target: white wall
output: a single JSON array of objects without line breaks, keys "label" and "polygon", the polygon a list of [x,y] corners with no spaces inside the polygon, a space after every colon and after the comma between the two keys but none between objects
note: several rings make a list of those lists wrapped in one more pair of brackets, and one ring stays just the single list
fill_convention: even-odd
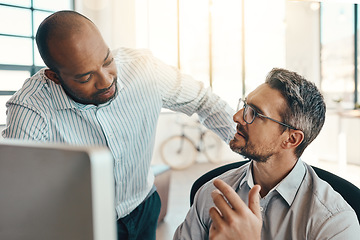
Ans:
[{"label": "white wall", "polygon": [[319,10],[315,7],[319,7],[319,3],[294,1],[286,1],[286,68],[300,73],[308,79],[314,82],[319,86],[320,82],[320,17]]},{"label": "white wall", "polygon": [[101,32],[106,42],[109,46],[112,49],[120,47],[136,47],[136,27],[135,0],[77,0],[75,6],[75,10],[83,14],[92,20],[97,26]]}]

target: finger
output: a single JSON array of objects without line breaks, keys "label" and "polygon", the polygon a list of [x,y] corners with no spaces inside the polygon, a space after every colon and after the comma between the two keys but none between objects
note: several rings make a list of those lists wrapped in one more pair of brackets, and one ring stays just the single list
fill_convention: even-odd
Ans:
[{"label": "finger", "polygon": [[228,215],[232,213],[229,212],[233,211],[231,206],[229,205],[227,201],[224,197],[222,193],[217,189],[211,193],[211,196],[216,207],[217,212],[218,212],[221,217],[227,218]]},{"label": "finger", "polygon": [[216,207],[219,212],[219,213],[224,219],[226,221],[230,218],[234,212],[233,208],[232,207],[222,193],[217,189],[211,193],[211,196]]},{"label": "finger", "polygon": [[[247,206],[237,194],[234,189],[223,181],[219,179],[215,179],[213,183],[216,188],[222,193],[234,210],[238,212],[248,208]],[[218,206],[220,211],[224,214],[225,214],[221,208],[220,210],[220,206]]]},{"label": "finger", "polygon": [[224,221],[221,215],[218,210],[214,207],[212,207],[211,209],[210,207],[209,213],[210,217],[212,220],[212,226],[214,229],[218,229],[220,225],[221,226],[224,222]]},{"label": "finger", "polygon": [[249,197],[249,207],[252,212],[256,215],[258,219],[262,219],[262,217],[260,207],[260,193],[261,187],[260,185],[256,185],[250,190],[249,194],[248,199]]},{"label": "finger", "polygon": [[213,222],[210,226],[209,233],[209,240],[213,240],[218,239],[220,238],[218,236],[222,234],[220,233],[219,233],[217,229],[214,227]]}]

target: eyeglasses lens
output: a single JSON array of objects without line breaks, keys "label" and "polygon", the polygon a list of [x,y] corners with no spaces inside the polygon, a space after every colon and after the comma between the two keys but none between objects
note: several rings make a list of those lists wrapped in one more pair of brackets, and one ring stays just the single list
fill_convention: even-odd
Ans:
[{"label": "eyeglasses lens", "polygon": [[246,123],[250,124],[252,123],[254,119],[256,114],[254,109],[250,106],[246,104],[243,100],[240,99],[237,108],[237,112],[244,108],[243,113],[243,118]]},{"label": "eyeglasses lens", "polygon": [[243,115],[245,122],[248,122],[246,123],[251,124],[253,122],[255,115],[255,113],[253,109],[248,105],[246,105],[244,111]]}]

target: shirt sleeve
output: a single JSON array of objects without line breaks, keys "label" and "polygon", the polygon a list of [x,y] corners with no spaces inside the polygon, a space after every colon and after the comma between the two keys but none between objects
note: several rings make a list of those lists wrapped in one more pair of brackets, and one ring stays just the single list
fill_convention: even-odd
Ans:
[{"label": "shirt sleeve", "polygon": [[184,113],[190,116],[197,112],[200,122],[218,135],[227,143],[232,139],[236,131],[235,124],[232,117],[236,113],[228,104],[217,95],[212,92],[211,88],[205,88],[203,83],[194,79],[190,76],[181,72],[176,67],[170,66],[151,56],[155,69],[155,77],[158,83],[163,102],[163,107],[175,111]]},{"label": "shirt sleeve", "polygon": [[174,235],[173,240],[204,240],[209,238],[209,226],[211,225],[211,221],[210,217],[208,213],[210,208],[210,202],[206,200],[204,196],[208,196],[208,199],[212,199],[209,194],[209,191],[205,190],[205,192],[200,191],[205,188],[200,188],[195,196],[194,203],[188,212],[185,219],[179,226],[176,230]]},{"label": "shirt sleeve", "polygon": [[343,211],[336,214],[327,219],[318,229],[315,233],[310,239],[323,239],[340,240],[345,239],[350,240],[354,240],[359,239],[360,233],[360,227],[359,222],[356,215],[354,211],[349,210]]},{"label": "shirt sleeve", "polygon": [[45,119],[41,115],[41,114],[31,108],[12,103],[8,103],[7,114],[7,121],[6,128],[2,132],[2,136],[5,138],[11,138],[27,140],[48,141],[48,134],[47,125]]},{"label": "shirt sleeve", "polygon": [[[188,213],[184,221],[177,229],[174,236],[173,240],[205,240],[209,238],[209,232],[212,221],[210,217],[209,211],[212,207],[216,207],[210,194],[217,188],[213,184],[213,180],[210,180],[200,187],[197,191],[194,198],[193,204]],[[246,176],[246,169],[248,169],[250,162],[238,168],[234,169],[226,172],[216,178],[221,179],[229,185],[235,190],[240,189],[239,185]],[[248,197],[249,188],[241,188],[243,189],[242,193],[237,192],[243,200]]]}]

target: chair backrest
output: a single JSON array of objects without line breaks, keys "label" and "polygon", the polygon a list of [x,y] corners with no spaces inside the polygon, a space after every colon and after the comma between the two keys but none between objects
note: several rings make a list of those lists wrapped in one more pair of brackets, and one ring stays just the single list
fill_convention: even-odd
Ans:
[{"label": "chair backrest", "polygon": [[[340,194],[355,211],[360,224],[360,189],[348,181],[336,175],[325,170],[321,169],[317,167],[311,166],[319,177],[320,178],[325,181],[330,185],[331,185],[334,190]],[[244,161],[236,162],[221,166],[210,171],[201,176],[196,180],[192,186],[190,194],[190,206],[192,206],[196,192],[202,185],[225,172],[232,169],[237,168],[249,162],[248,160]]]},{"label": "chair backrest", "polygon": [[245,160],[247,161],[242,161],[230,163],[216,168],[206,173],[201,176],[193,183],[190,193],[190,206],[192,206],[195,195],[198,189],[204,184],[209,181],[225,172],[239,167],[249,162],[249,160]]}]

